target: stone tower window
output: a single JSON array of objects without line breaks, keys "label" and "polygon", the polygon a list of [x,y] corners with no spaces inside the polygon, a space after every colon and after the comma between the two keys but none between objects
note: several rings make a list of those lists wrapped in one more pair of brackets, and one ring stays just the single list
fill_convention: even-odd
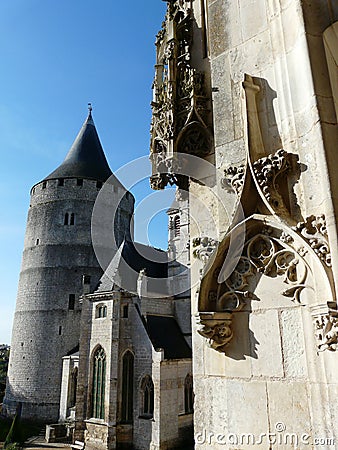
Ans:
[{"label": "stone tower window", "polygon": [[102,347],[99,347],[95,352],[93,356],[93,371],[92,394],[92,417],[99,419],[104,419],[105,393],[106,362],[106,356],[104,351]]},{"label": "stone tower window", "polygon": [[74,310],[75,308],[75,294],[69,294],[68,309],[70,310]]},{"label": "stone tower window", "polygon": [[96,310],[95,317],[98,318],[103,318],[107,317],[107,306],[102,304],[98,304],[100,305],[97,305]]},{"label": "stone tower window", "polygon": [[123,305],[122,316],[124,318],[128,318],[128,305]]},{"label": "stone tower window", "polygon": [[75,223],[75,214],[73,213],[67,213],[69,212],[65,213],[64,221],[64,225],[74,225]]},{"label": "stone tower window", "polygon": [[153,417],[154,407],[154,387],[152,379],[149,375],[148,375],[143,378],[141,385],[141,415],[144,417],[148,418],[152,418]]},{"label": "stone tower window", "polygon": [[79,179],[78,177],[77,182],[77,186],[83,186],[83,179]]},{"label": "stone tower window", "polygon": [[64,186],[64,180],[65,179],[62,178],[58,179],[58,186]]},{"label": "stone tower window", "polygon": [[180,234],[180,218],[177,214],[174,219],[174,233],[175,237],[179,236]]},{"label": "stone tower window", "polygon": [[133,393],[134,371],[134,357],[132,353],[128,350],[123,356],[122,367],[122,406],[121,419],[123,423],[132,423],[133,419]]},{"label": "stone tower window", "polygon": [[184,399],[185,413],[188,414],[193,412],[194,395],[193,392],[193,378],[191,374],[188,374],[185,379],[184,388]]},{"label": "stone tower window", "polygon": [[47,181],[43,181],[42,185],[42,189],[45,189],[47,186]]}]

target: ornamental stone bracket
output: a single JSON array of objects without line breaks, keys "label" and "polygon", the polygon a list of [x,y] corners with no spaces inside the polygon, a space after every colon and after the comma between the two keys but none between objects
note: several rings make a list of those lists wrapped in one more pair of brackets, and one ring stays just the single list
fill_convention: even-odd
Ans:
[{"label": "ornamental stone bracket", "polygon": [[331,303],[328,303],[323,305],[317,305],[311,308],[312,309],[312,313],[318,352],[322,352],[326,350],[332,351],[336,351],[338,348],[338,311],[334,308],[335,304]]},{"label": "ornamental stone bracket", "polygon": [[197,332],[202,336],[208,339],[209,344],[211,348],[219,352],[224,353],[227,346],[233,337],[233,333],[231,325],[233,316],[231,312],[213,312],[209,313],[199,313],[200,321],[200,325],[203,327]]}]

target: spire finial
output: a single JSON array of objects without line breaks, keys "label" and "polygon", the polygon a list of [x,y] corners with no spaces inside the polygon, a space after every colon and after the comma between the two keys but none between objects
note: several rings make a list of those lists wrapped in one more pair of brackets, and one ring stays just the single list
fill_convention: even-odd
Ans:
[{"label": "spire finial", "polygon": [[90,103],[88,103],[88,106],[89,114],[91,114],[93,107],[92,109],[92,104]]}]

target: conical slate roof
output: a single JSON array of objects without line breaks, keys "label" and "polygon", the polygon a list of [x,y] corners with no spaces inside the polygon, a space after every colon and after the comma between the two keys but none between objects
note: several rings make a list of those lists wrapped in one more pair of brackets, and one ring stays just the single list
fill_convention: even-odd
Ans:
[{"label": "conical slate roof", "polygon": [[91,112],[91,108],[89,108],[89,114],[69,151],[61,165],[44,179],[45,180],[60,178],[70,178],[74,177],[79,178],[93,179],[105,182],[112,174],[103,151],[94,123]]}]

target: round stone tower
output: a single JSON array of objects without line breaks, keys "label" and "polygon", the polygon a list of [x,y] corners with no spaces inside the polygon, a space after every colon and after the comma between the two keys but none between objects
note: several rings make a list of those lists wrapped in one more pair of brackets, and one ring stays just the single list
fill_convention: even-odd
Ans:
[{"label": "round stone tower", "polygon": [[[94,289],[103,273],[94,253],[91,236],[91,217],[95,201],[102,186],[107,180],[112,184],[111,195],[112,204],[121,198],[121,188],[125,195],[116,214],[131,219],[133,212],[134,200],[132,195],[126,192],[122,185],[112,174],[104,154],[92,117],[90,107],[89,114],[63,163],[52,173],[32,188],[29,209],[13,330],[8,378],[4,406],[6,413],[12,416],[19,407],[23,418],[46,421],[54,421],[58,419],[62,365],[62,357],[75,350],[79,343],[81,306],[79,298],[83,291],[83,283],[88,284]],[[130,232],[125,220],[121,221],[115,219],[115,229],[118,223],[125,224],[114,232],[119,245]]]}]

